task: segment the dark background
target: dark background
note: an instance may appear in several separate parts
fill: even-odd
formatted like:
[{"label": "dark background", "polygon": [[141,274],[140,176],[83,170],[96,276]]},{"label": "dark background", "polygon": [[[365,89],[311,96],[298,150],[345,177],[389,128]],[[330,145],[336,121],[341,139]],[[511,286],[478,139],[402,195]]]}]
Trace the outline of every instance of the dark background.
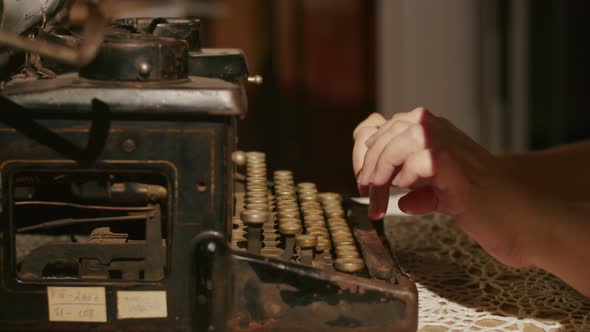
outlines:
[{"label": "dark background", "polygon": [[[204,20],[205,46],[241,48],[247,53],[252,74],[264,75],[265,85],[249,87],[250,112],[240,126],[240,148],[246,150],[256,149],[267,152],[271,169],[285,168],[295,171],[297,181],[310,180],[317,182],[323,191],[337,191],[350,195],[357,194],[351,165],[352,131],[356,124],[376,109],[376,30],[375,14],[376,0],[349,0],[327,1],[298,0],[217,0],[228,9],[220,16]],[[529,148],[538,149],[583,139],[590,138],[590,115],[587,109],[588,81],[590,74],[590,0],[529,0],[529,108]],[[501,14],[498,28],[505,41],[509,40],[509,0],[498,0],[497,5]],[[509,78],[509,66],[500,66],[502,77]],[[499,52],[510,54],[509,43],[505,42]],[[506,79],[500,83],[508,91]]]}]

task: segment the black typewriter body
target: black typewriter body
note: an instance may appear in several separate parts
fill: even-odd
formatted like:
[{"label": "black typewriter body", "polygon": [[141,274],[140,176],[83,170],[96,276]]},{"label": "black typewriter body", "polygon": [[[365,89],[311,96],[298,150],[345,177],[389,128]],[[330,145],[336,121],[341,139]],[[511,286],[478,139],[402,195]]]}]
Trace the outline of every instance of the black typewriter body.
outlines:
[{"label": "black typewriter body", "polygon": [[[78,71],[47,60],[44,66],[57,75],[42,80],[19,76],[7,82],[0,97],[0,172],[1,176],[0,245],[0,331],[239,331],[262,330],[415,330],[417,326],[417,296],[413,281],[399,269],[376,227],[366,219],[366,208],[344,203],[345,217],[365,266],[354,273],[343,273],[330,266],[330,248],[325,252],[326,266],[303,262],[302,254],[282,255],[286,248],[279,229],[279,216],[266,221],[266,230],[277,235],[274,242],[260,232],[262,250],[249,247],[250,235],[257,227],[245,227],[239,218],[249,197],[244,183],[236,174],[236,127],[240,118],[246,115],[247,101],[244,85],[248,74],[243,54],[237,50],[202,49],[199,42],[199,21],[179,19],[129,19],[110,24],[95,59]],[[69,40],[73,37],[55,32],[54,39]],[[272,185],[267,185],[270,197],[279,196]],[[272,246],[275,254],[265,254]]]}]

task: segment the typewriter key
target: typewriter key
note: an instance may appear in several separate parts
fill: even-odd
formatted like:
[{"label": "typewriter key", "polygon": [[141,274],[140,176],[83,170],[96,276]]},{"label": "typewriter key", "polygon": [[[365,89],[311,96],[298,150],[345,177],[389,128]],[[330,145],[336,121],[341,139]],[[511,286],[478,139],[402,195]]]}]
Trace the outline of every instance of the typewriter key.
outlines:
[{"label": "typewriter key", "polygon": [[340,194],[331,192],[325,192],[323,193],[319,193],[318,196],[320,200],[320,201],[324,202],[331,201],[335,201],[340,202],[342,201],[342,197]]},{"label": "typewriter key", "polygon": [[248,210],[267,211],[271,212],[269,205],[265,203],[250,203],[246,205],[246,209]]},{"label": "typewriter key", "polygon": [[350,273],[355,273],[360,271],[364,269],[364,262],[362,259],[358,258],[339,258],[335,260],[335,267],[338,271]]},{"label": "typewriter key", "polygon": [[239,166],[243,166],[246,165],[247,160],[246,153],[242,151],[236,151],[232,153],[232,160],[234,163],[235,164]]},{"label": "typewriter key", "polygon": [[247,210],[243,210],[240,215],[241,218],[244,224],[248,226],[247,235],[248,248],[248,252],[258,254],[260,254],[261,246],[261,237],[262,225],[266,222],[270,220],[271,214],[267,211]]},{"label": "typewriter key", "polygon": [[309,235],[296,235],[296,241],[297,245],[301,250],[301,255],[300,259],[301,263],[307,265],[311,265],[313,260],[313,252],[315,247],[317,243],[317,237]]},{"label": "typewriter key", "polygon": [[287,260],[291,260],[294,252],[295,242],[295,236],[301,233],[302,228],[300,224],[295,222],[288,223],[282,223],[279,227],[279,232],[284,236],[285,244],[285,249],[281,257],[282,259]]}]

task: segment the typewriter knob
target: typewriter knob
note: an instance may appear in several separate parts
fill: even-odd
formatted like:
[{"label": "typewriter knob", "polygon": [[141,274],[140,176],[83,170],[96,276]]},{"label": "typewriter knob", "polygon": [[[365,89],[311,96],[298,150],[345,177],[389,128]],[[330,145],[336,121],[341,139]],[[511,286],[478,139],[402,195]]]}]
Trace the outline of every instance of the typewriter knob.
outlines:
[{"label": "typewriter knob", "polygon": [[138,70],[139,74],[143,77],[148,77],[151,72],[151,68],[152,69],[150,64],[146,62],[141,62],[138,66]]},{"label": "typewriter knob", "polygon": [[232,161],[238,166],[245,166],[247,161],[246,153],[242,151],[236,151],[232,153]]},{"label": "typewriter knob", "polygon": [[258,85],[262,85],[264,81],[263,77],[260,75],[252,75],[254,76],[249,76],[247,79],[248,82],[254,84]]}]

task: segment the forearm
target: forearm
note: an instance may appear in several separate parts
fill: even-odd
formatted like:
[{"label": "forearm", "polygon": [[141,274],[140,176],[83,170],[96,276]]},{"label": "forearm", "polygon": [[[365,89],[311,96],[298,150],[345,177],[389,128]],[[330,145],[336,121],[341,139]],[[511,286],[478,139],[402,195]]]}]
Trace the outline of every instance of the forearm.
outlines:
[{"label": "forearm", "polygon": [[586,141],[550,149],[520,154],[507,154],[498,156],[505,169],[518,181],[534,191],[555,196],[565,200],[590,201],[590,141]]},{"label": "forearm", "polygon": [[533,265],[543,269],[557,276],[586,296],[590,297],[590,258],[589,244],[590,240],[590,204],[584,203],[575,203],[559,201],[546,201],[543,208],[539,207],[537,211],[530,213],[537,221],[537,225],[530,228],[528,247],[528,258]]}]

